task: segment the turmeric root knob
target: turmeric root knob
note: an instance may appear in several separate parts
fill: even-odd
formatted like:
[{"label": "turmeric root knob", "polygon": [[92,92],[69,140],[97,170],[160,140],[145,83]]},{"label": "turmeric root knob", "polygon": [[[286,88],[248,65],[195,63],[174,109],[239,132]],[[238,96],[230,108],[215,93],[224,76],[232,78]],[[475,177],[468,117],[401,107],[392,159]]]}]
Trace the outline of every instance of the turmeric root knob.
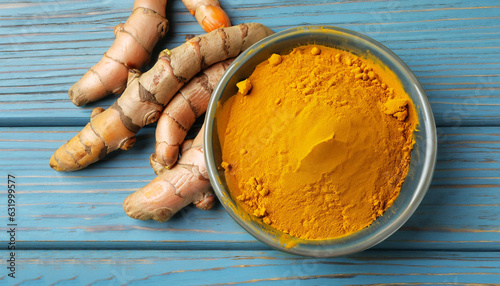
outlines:
[{"label": "turmeric root knob", "polygon": [[161,222],[167,221],[177,212],[184,207],[192,203],[201,209],[209,209],[215,204],[215,199],[212,190],[211,190],[203,154],[203,147],[202,143],[203,131],[200,131],[198,135],[194,140],[190,148],[183,153],[180,160],[173,168],[162,173],[145,186],[129,196],[124,200],[123,207],[126,214],[132,218],[143,220],[147,220],[151,219]]},{"label": "turmeric root knob", "polygon": [[209,32],[221,27],[228,27],[232,25],[228,16],[225,12],[220,6],[219,0],[182,0],[182,1],[191,14],[195,17],[200,26],[206,31],[204,32]]},{"label": "turmeric root knob", "polygon": [[80,106],[100,99],[111,93],[120,94],[126,87],[129,69],[140,69],[149,62],[152,50],[156,44],[166,33],[168,29],[168,21],[165,17],[166,0],[152,1],[140,0],[136,0],[131,14],[124,24],[120,23],[115,27],[114,32],[116,38],[108,51],[106,51],[100,61],[90,68],[82,77],[82,78],[71,87],[68,92],[69,97],[76,106]]},{"label": "turmeric root knob", "polygon": [[184,86],[178,92],[163,111],[158,122],[156,130],[156,140],[155,151],[150,158],[150,163],[157,175],[173,166],[177,160],[179,153],[179,148],[186,136],[188,131],[192,126],[197,118],[205,112],[212,92],[218,82],[233,59],[230,59],[211,66],[199,73]]},{"label": "turmeric root knob", "polygon": [[[203,29],[207,32],[212,31],[220,27],[228,27],[232,25],[228,16],[222,9],[220,6],[203,5],[198,8],[195,13],[195,17],[197,18],[198,22]],[[200,14],[203,16],[196,16],[197,14],[200,15]]]},{"label": "turmeric root knob", "polygon": [[[179,47],[171,50],[170,55],[164,54],[149,71],[137,77],[132,77],[125,91],[111,107],[93,117],[89,126],[85,128],[75,137],[61,147],[54,154],[50,163],[51,167],[59,171],[72,171],[81,169],[99,160],[106,154],[119,148],[128,150],[134,141],[133,136],[145,125],[156,121],[165,107],[180,88],[202,69],[221,61],[234,57],[257,41],[273,33],[269,28],[257,23],[248,23],[226,28],[222,28],[207,34],[195,37]],[[92,142],[81,144],[79,138],[86,138],[94,135]],[[101,146],[96,150],[96,146]]]},{"label": "turmeric root knob", "polygon": [[117,110],[111,108],[104,110],[101,108],[95,108],[92,112],[90,122],[75,136],[65,144],[58,149],[52,156],[49,163],[50,166],[57,171],[73,171],[82,169],[91,164],[101,159],[107,154],[118,149],[129,150],[135,142],[135,133],[131,132],[124,123],[120,120],[121,116]]}]

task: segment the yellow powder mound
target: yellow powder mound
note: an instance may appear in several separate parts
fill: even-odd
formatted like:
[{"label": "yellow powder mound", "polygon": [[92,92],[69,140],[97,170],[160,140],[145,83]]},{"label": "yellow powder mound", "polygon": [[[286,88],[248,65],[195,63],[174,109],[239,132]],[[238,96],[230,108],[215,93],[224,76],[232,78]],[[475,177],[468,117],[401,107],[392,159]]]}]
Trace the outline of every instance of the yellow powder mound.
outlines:
[{"label": "yellow powder mound", "polygon": [[296,237],[311,239],[324,239],[344,236],[367,227],[391,206],[398,195],[409,168],[410,154],[414,143],[413,133],[417,124],[417,117],[413,104],[392,72],[382,66],[344,51],[317,45],[310,45],[297,48],[287,55],[274,55],[257,67],[249,79],[240,85],[240,92],[226,101],[217,115],[226,178],[232,197],[246,210],[273,227]]}]

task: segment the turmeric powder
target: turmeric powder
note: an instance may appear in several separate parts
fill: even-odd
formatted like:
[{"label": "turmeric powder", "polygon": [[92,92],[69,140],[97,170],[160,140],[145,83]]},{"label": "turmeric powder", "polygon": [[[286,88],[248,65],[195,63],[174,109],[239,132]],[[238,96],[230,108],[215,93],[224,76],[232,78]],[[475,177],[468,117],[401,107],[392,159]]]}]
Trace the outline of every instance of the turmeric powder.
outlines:
[{"label": "turmeric powder", "polygon": [[217,114],[218,128],[226,179],[232,198],[247,211],[267,224],[292,236],[307,239],[327,239],[345,236],[368,226],[391,206],[397,197],[409,169],[410,157],[414,142],[413,133],[418,122],[414,105],[395,75],[384,66],[368,59],[359,57],[349,52],[319,45],[309,45],[295,48],[289,55],[274,56],[257,66],[249,79],[253,87],[246,96],[240,92],[227,100]]}]

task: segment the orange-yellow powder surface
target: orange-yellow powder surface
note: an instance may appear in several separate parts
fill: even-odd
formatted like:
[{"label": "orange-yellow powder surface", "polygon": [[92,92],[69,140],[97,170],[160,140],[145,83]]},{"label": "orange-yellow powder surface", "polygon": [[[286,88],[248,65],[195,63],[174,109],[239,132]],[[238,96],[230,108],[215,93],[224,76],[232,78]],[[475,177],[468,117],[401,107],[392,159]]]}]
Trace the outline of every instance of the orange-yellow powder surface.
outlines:
[{"label": "orange-yellow powder surface", "polygon": [[397,197],[409,169],[410,155],[414,142],[413,133],[417,124],[416,113],[412,102],[393,73],[383,66],[345,51],[317,45],[310,45],[297,48],[287,55],[274,55],[258,66],[250,77],[239,85],[239,92],[224,103],[217,115],[218,128],[226,179],[232,198],[247,211],[273,227],[293,236],[308,239],[325,239],[344,236],[367,227],[391,205]]}]

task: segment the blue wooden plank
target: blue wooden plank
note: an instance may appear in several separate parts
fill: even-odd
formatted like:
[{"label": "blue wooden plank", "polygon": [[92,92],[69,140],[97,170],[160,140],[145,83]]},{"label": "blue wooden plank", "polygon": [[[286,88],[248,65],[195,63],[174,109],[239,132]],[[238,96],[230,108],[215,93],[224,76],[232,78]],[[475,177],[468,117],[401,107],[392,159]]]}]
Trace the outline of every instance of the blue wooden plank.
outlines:
[{"label": "blue wooden plank", "polygon": [[[69,173],[58,173],[49,168],[48,161],[54,150],[77,133],[78,127],[40,127],[36,128],[0,128],[0,176],[14,175],[18,179],[19,211],[17,219],[22,230],[19,238],[22,242],[21,247],[32,248],[77,248],[82,247],[104,249],[108,247],[118,247],[128,249],[215,249],[268,249],[248,234],[231,219],[219,204],[209,212],[190,207],[166,223],[144,222],[130,219],[123,212],[121,204],[125,197],[151,180],[154,176],[147,160],[154,147],[154,128],[146,128],[140,131],[136,145],[130,151],[116,152],[104,160],[81,171]],[[500,168],[500,127],[443,127],[438,130],[440,140],[436,170],[431,187],[422,204],[402,229],[375,248],[382,249],[396,249],[499,250],[500,214],[500,179],[498,175]],[[0,209],[5,209],[5,202],[0,200]],[[6,226],[0,225],[0,230],[3,234]],[[7,239],[2,235],[0,244]],[[1,213],[0,217],[5,218],[7,214]]]},{"label": "blue wooden plank", "polygon": [[[72,136],[87,122],[91,109],[96,106],[110,106],[117,96],[82,108],[75,108],[67,98],[67,90],[91,66],[98,60],[113,41],[112,28],[129,15],[132,1],[53,1],[37,0],[18,2],[0,0],[0,126],[41,126],[18,128],[0,128],[0,177],[15,174],[18,188],[18,221],[17,280],[9,280],[6,269],[7,250],[2,251],[0,263],[0,284],[44,285],[107,284],[156,285],[167,280],[180,284],[225,284],[254,283],[263,285],[290,283],[307,285],[328,284],[394,284],[401,285],[498,283],[499,279],[500,185],[500,127],[465,127],[470,126],[498,126],[500,106],[500,5],[494,0],[466,1],[328,1],[286,1],[280,0],[220,1],[234,23],[256,21],[268,25],[276,31],[307,24],[342,26],[371,36],[391,49],[409,65],[426,89],[437,121],[440,144],[435,175],[428,193],[418,210],[400,230],[372,250],[351,256],[333,259],[316,259],[302,258],[272,251],[249,235],[231,219],[220,205],[208,212],[189,207],[165,223],[135,221],[125,216],[120,203],[130,193],[154,178],[147,160],[154,145],[154,126],[140,131],[137,145],[129,152],[116,152],[86,170],[72,173],[58,173],[48,168],[48,160],[53,151]],[[154,52],[182,44],[185,34],[201,34],[201,29],[179,1],[168,1],[168,15],[171,25],[168,37],[159,43]],[[0,224],[0,244],[7,245],[6,226]],[[6,209],[5,201],[0,201],[0,210]],[[101,251],[81,251],[94,248]],[[0,219],[7,219],[4,211]],[[448,250],[436,252],[425,250]]]},{"label": "blue wooden plank", "polygon": [[7,277],[6,260],[0,261],[2,271],[0,278],[2,285],[160,285],[167,283],[171,285],[228,285],[252,283],[259,285],[281,285],[285,284],[302,285],[462,285],[484,285],[498,282],[500,278],[500,253],[488,252],[469,253],[465,252],[430,252],[368,251],[346,257],[326,259],[316,259],[293,256],[273,251],[85,251],[40,251],[16,251],[16,278]]},{"label": "blue wooden plank", "polygon": [[[500,106],[500,64],[498,56],[500,52],[500,19],[499,15],[500,7],[496,1],[420,1],[416,3],[409,1],[386,2],[382,1],[335,2],[313,1],[280,1],[261,0],[257,1],[221,1],[234,23],[257,21],[267,25],[277,31],[294,26],[305,24],[337,25],[369,35],[386,45],[402,58],[415,72],[427,91],[438,125],[445,126],[498,126]],[[75,108],[67,98],[67,90],[91,66],[98,60],[113,41],[112,29],[116,24],[125,20],[129,13],[133,1],[63,1],[47,2],[28,1],[20,3],[0,2],[0,99],[0,126],[28,126],[59,125],[82,126],[88,121],[89,108]],[[166,47],[171,48],[183,42],[185,34],[202,33],[200,28],[179,1],[169,1],[168,16],[171,22],[171,29],[167,38],[158,45],[157,51]],[[111,98],[90,106],[109,106],[115,99]]]}]

